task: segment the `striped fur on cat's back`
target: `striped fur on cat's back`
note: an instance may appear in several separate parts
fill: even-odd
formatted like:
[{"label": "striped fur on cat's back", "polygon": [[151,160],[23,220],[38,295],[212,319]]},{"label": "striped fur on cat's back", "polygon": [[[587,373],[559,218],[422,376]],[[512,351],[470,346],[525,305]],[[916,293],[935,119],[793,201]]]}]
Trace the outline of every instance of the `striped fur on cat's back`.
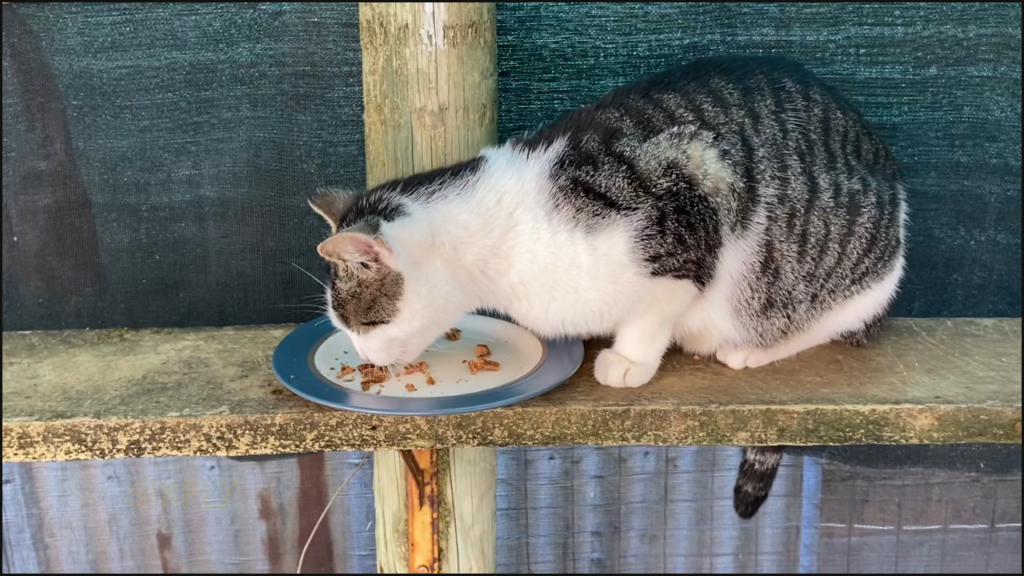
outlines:
[{"label": "striped fur on cat's back", "polygon": [[[704,292],[728,291],[731,300],[724,306],[737,330],[708,342],[702,333],[710,319],[700,312],[678,326],[680,343],[694,352],[716,354],[734,368],[767,363],[777,358],[744,358],[731,349],[723,354],[721,340],[737,340],[760,347],[772,347],[879,282],[888,279],[882,291],[892,293],[902,271],[904,198],[890,151],[871,132],[860,115],[844,98],[802,66],[782,58],[728,57],[703,59],[612,92],[593,105],[574,112],[523,142],[527,150],[565,143],[553,169],[560,183],[554,203],[575,221],[591,226],[613,215],[634,217],[638,246],[652,275],[693,280]],[[851,322],[850,332],[859,332],[864,322]]]},{"label": "striped fur on cat's back", "polygon": [[[330,311],[334,325],[350,334],[361,356],[377,365],[411,361],[464,313],[481,308],[498,309],[541,336],[615,336],[614,345],[598,354],[594,375],[602,385],[638,387],[653,379],[666,351],[673,343],[692,353],[714,356],[732,369],[757,368],[831,341],[862,342],[884,318],[903,274],[905,201],[892,155],[847,100],[800,65],[779,58],[723,57],[702,59],[620,88],[533,134],[488,150],[469,162],[385,184],[361,194],[325,192],[310,202],[331,225],[332,234],[318,249],[331,268]],[[767,494],[782,452],[751,449],[737,485],[737,510],[756,510]]]}]

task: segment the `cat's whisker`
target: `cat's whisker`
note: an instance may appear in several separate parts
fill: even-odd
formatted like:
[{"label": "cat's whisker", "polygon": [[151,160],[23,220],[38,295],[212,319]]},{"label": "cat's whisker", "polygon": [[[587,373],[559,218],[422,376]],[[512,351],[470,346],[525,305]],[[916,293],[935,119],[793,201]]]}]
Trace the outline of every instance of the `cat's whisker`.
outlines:
[{"label": "cat's whisker", "polygon": [[289,261],[292,266],[301,271],[307,275],[322,286],[325,290],[330,288],[322,281],[314,275],[303,268],[297,264]]},{"label": "cat's whisker", "polygon": [[324,314],[326,311],[320,308],[314,308],[291,306],[278,306],[286,311],[293,312],[308,312],[320,314]]},{"label": "cat's whisker", "polygon": [[427,351],[439,353],[453,353],[458,352],[455,350],[444,350],[439,348],[433,347],[428,347],[424,349]]},{"label": "cat's whisker", "polygon": [[323,313],[326,313],[327,310],[325,306],[319,306],[312,304],[279,304],[278,307],[285,308],[291,308],[307,310],[315,311]]},{"label": "cat's whisker", "polygon": [[[291,315],[298,315],[308,320],[312,320],[321,315],[317,313],[312,313],[308,311],[294,310],[286,310],[285,312]],[[315,317],[310,318],[311,313]]]}]

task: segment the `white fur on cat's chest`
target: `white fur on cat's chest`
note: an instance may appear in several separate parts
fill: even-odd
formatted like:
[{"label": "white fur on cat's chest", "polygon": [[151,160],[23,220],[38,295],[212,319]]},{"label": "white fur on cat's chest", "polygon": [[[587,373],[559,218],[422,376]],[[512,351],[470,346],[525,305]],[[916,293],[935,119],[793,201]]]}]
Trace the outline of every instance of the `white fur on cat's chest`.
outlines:
[{"label": "white fur on cat's chest", "polygon": [[[625,313],[634,306],[637,295],[650,291],[649,283],[632,252],[632,243],[624,226],[610,226],[604,230],[587,232],[565,228],[563,223],[551,223],[544,235],[523,239],[523,243],[544,243],[557,248],[546,250],[522,244],[524,251],[529,251],[535,257],[510,259],[506,265],[510,268],[507,285],[489,292],[495,296],[494,305],[514,317],[519,322],[537,332],[548,337],[571,335],[590,336],[613,333]],[[538,214],[538,219],[553,219],[552,214]]]}]

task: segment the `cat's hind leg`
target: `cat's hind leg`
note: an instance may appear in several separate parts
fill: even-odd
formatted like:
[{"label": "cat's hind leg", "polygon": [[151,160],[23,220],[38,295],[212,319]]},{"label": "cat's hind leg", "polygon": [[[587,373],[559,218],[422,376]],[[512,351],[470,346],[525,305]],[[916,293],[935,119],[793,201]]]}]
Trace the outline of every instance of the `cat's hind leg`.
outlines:
[{"label": "cat's hind leg", "polygon": [[889,275],[867,289],[839,304],[803,331],[778,345],[770,348],[749,348],[725,346],[715,353],[719,361],[733,369],[756,368],[784,359],[817,346],[836,340],[843,340],[849,343],[860,343],[878,331],[896,291],[903,272],[902,257]]},{"label": "cat's hind leg", "polygon": [[735,370],[741,370],[745,368],[758,368],[784,359],[817,346],[830,342],[835,335],[812,328],[778,346],[766,349],[725,346],[716,353],[717,359],[727,366]]},{"label": "cat's hind leg", "polygon": [[877,338],[882,331],[888,318],[887,319],[887,311],[879,315],[873,320],[859,330],[844,333],[840,335],[838,339],[849,346],[856,347],[864,347]]}]

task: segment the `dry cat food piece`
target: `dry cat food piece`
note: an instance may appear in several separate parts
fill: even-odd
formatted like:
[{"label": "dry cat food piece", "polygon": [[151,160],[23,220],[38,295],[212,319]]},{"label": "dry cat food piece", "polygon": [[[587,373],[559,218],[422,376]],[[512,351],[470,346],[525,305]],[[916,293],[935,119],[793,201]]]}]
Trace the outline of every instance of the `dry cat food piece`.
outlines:
[{"label": "dry cat food piece", "polygon": [[480,359],[469,361],[467,364],[470,370],[471,374],[475,375],[479,372],[484,371],[496,372],[500,370],[500,363],[484,358],[478,358]]},{"label": "dry cat food piece", "polygon": [[389,377],[384,368],[371,364],[362,364],[357,367],[362,377],[362,389],[366,392],[372,385],[382,384],[388,381]]},{"label": "dry cat food piece", "polygon": [[406,390],[410,392],[416,392],[417,390],[415,386],[411,383],[406,383],[405,386]]},{"label": "dry cat food piece", "polygon": [[368,363],[357,365],[356,369],[362,374],[366,374],[378,371],[383,371],[386,369],[383,367]]},{"label": "dry cat food piece", "polygon": [[462,331],[457,328],[450,328],[445,334],[445,338],[450,341],[457,341],[461,339]]},{"label": "dry cat food piece", "polygon": [[437,383],[429,371],[429,366],[425,361],[421,361],[414,364],[409,364],[405,366],[403,371],[404,375],[409,375],[419,373],[424,374],[427,385],[433,385]]},{"label": "dry cat food piece", "polygon": [[408,375],[418,373],[426,373],[429,369],[429,365],[425,361],[421,361],[414,364],[409,364],[404,367],[403,374]]},{"label": "dry cat food piece", "polygon": [[[407,364],[405,368],[402,369],[402,374],[406,375],[415,374],[423,374],[427,379],[427,385],[431,386],[437,383],[433,376],[430,375],[430,365],[429,365],[421,360],[415,364]],[[406,384],[407,389],[414,384]],[[416,392],[415,388],[408,391],[411,392]]]},{"label": "dry cat food piece", "polygon": [[477,344],[475,351],[476,357],[479,358],[487,357],[491,355],[491,351],[487,345],[481,344]]},{"label": "dry cat food piece", "polygon": [[339,371],[337,375],[338,378],[345,378],[355,373],[355,369],[345,364],[342,364]]}]

